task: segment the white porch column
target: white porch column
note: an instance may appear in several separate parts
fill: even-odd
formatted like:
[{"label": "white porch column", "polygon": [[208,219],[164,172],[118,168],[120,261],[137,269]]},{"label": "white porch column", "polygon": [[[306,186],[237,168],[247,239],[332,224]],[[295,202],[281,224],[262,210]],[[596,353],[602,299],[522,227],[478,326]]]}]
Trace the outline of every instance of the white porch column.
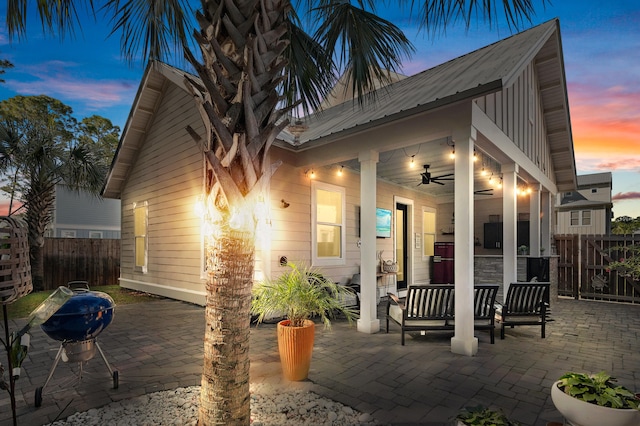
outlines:
[{"label": "white porch column", "polygon": [[541,234],[541,249],[545,249],[542,254],[551,255],[551,227],[553,215],[553,201],[552,194],[546,190],[541,193],[541,226],[540,230]]},{"label": "white porch column", "polygon": [[475,129],[471,128],[471,135],[467,132],[458,135],[454,134],[455,146],[454,184],[455,246],[455,333],[451,341],[451,353],[473,356],[478,352],[478,340],[474,335],[474,226],[474,180],[474,169],[473,156]]},{"label": "white porch column", "polygon": [[502,166],[503,180],[503,282],[503,301],[505,301],[510,283],[517,281],[517,179],[517,175],[519,168],[517,164],[511,163]]},{"label": "white porch column", "polygon": [[528,186],[531,190],[529,203],[530,209],[530,228],[529,233],[530,247],[529,254],[534,257],[539,257],[541,244],[540,245],[541,213],[541,192],[540,194],[541,185],[538,184]]},{"label": "white porch column", "polygon": [[360,317],[357,322],[357,330],[366,333],[375,333],[380,330],[380,322],[377,318],[376,273],[377,264],[376,253],[376,171],[379,154],[375,150],[359,153],[360,171],[360,193],[361,247],[360,274],[361,278]]}]

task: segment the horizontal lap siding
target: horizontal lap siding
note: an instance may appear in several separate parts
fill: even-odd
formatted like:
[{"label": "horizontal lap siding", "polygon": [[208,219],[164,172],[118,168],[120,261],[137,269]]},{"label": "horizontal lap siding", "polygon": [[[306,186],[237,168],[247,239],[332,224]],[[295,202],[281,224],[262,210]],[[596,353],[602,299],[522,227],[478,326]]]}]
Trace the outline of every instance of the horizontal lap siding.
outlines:
[{"label": "horizontal lap siding", "polygon": [[[204,291],[204,286],[200,278],[201,262],[200,223],[194,212],[194,204],[202,189],[202,173],[203,159],[200,151],[185,129],[188,124],[202,134],[203,128],[192,99],[177,87],[171,85],[165,93],[149,131],[136,159],[122,196],[123,205],[122,236],[122,278],[197,291]],[[133,271],[133,202],[148,202],[148,272],[144,274]]]},{"label": "horizontal lap siding", "polygon": [[[279,264],[280,257],[285,256],[290,260],[300,261],[310,264],[311,258],[311,179],[306,176],[304,171],[284,162],[272,178],[270,189],[271,211],[271,269],[273,278],[279,276],[284,270]],[[359,272],[360,258],[360,249],[357,244],[360,239],[360,174],[344,168],[342,176],[337,176],[338,166],[322,167],[316,170],[316,180],[322,182],[346,188],[346,264],[338,266],[323,266],[322,271],[335,282],[347,283],[354,273]],[[377,207],[395,210],[393,203],[394,195],[414,200],[414,233],[422,233],[422,206],[436,208],[436,203],[417,192],[397,186],[379,182],[377,186]],[[428,259],[422,260],[422,249],[415,249],[412,235],[410,246],[414,252],[414,282],[428,279],[429,269]],[[376,251],[383,251],[385,259],[394,259],[393,238],[376,239]],[[277,148],[271,152],[276,160],[279,152]],[[290,205],[284,209],[281,203],[283,199]]]}]

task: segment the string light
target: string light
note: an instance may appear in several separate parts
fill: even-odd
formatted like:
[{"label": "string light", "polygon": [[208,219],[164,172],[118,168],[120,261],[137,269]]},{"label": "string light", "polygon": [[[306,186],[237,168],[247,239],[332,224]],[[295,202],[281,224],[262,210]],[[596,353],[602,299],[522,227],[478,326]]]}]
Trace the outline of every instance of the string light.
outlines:
[{"label": "string light", "polygon": [[474,147],[473,157],[473,161],[476,162],[478,158],[477,155],[475,148]]},{"label": "string light", "polygon": [[338,176],[342,176],[343,174],[343,172],[344,166],[342,166],[338,169],[337,174]]},{"label": "string light", "polygon": [[455,159],[455,147],[453,144],[452,152],[451,150],[450,157],[451,159]]},{"label": "string light", "polygon": [[410,168],[414,168],[415,166],[415,155],[412,155],[411,158],[409,165]]}]

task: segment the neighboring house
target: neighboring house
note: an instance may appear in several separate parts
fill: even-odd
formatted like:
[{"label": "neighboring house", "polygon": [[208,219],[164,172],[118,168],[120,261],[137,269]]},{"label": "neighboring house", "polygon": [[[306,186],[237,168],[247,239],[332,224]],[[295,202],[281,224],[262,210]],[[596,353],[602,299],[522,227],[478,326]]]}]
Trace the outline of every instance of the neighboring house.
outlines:
[{"label": "neighboring house", "polygon": [[[576,190],[575,160],[569,115],[559,21],[553,20],[413,76],[402,79],[379,91],[378,103],[360,108],[351,101],[340,103],[289,128],[290,132],[283,132],[270,151],[272,163],[283,161],[264,192],[266,216],[260,225],[255,277],[278,276],[283,270],[280,259],[302,260],[319,267],[333,280],[344,283],[359,272],[362,285],[359,331],[374,332],[380,328],[375,309],[376,295],[387,290],[401,292],[408,284],[434,281],[434,243],[453,242],[457,309],[471,303],[473,282],[500,282],[505,289],[517,279],[517,242],[526,237],[531,254],[550,253],[554,199],[557,193]],[[201,223],[195,212],[196,201],[201,197],[207,171],[203,153],[185,129],[189,125],[202,135],[204,128],[193,100],[185,86],[184,72],[157,62],[146,70],[124,131],[102,195],[122,200],[122,233],[121,286],[204,305],[205,296]],[[472,318],[462,308],[456,312],[456,333],[451,349],[463,353],[474,353]],[[376,238],[376,212],[391,214],[390,238]],[[379,259],[398,262],[398,274],[380,274]],[[486,224],[499,223],[492,245],[483,244]],[[486,273],[498,270],[498,279]]]},{"label": "neighboring house", "polygon": [[55,189],[55,204],[52,222],[47,231],[47,237],[64,238],[92,238],[119,239],[121,234],[121,205],[120,200],[102,198],[83,191],[79,192],[69,189],[66,185],[58,184]]},{"label": "neighboring house", "polygon": [[611,234],[611,222],[613,218],[612,209],[612,176],[611,172],[600,173],[577,176],[577,190],[564,192],[557,195],[556,209],[557,219],[556,234],[603,235]]}]

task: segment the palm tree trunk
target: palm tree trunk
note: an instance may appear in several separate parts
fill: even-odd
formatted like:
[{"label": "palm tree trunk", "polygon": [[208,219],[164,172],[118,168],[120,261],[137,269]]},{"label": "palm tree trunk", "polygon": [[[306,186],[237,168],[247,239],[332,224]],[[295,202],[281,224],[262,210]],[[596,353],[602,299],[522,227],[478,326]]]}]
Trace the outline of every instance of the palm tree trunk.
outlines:
[{"label": "palm tree trunk", "polygon": [[28,228],[28,233],[30,257],[32,280],[34,291],[40,291],[45,290],[44,285],[44,237],[47,226],[51,223],[52,213],[55,201],[55,197],[53,189],[45,191],[38,191],[37,185],[35,191],[32,187],[26,198],[28,206],[26,213],[26,221]]},{"label": "palm tree trunk", "polygon": [[248,425],[250,421],[249,364],[249,344],[251,293],[254,264],[254,239],[251,233],[231,230],[225,227],[223,234],[216,242],[215,247],[209,247],[207,255],[212,271],[207,280],[206,288],[207,292],[205,313],[206,325],[204,340],[204,365],[201,386],[201,393],[199,413],[199,425],[227,425],[231,424]]}]

